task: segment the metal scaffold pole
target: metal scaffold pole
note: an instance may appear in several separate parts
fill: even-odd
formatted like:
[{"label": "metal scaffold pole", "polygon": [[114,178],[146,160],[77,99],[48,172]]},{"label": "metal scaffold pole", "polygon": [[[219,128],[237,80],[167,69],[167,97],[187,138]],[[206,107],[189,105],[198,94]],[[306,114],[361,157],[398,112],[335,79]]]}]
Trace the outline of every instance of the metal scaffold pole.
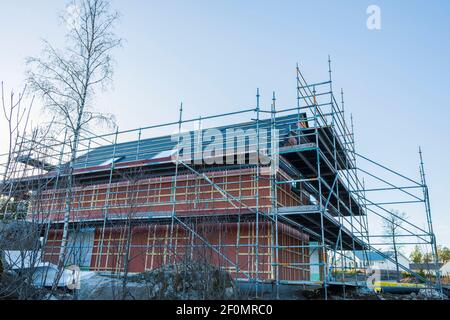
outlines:
[{"label": "metal scaffold pole", "polygon": [[[341,213],[340,206],[341,208],[341,203],[340,198],[337,204],[337,209],[339,213],[338,219],[340,224],[338,239],[337,238],[336,244],[333,248],[333,259],[330,265],[330,271],[329,277],[332,278],[333,276],[333,271],[336,265],[336,256],[339,247],[341,260],[343,260],[343,249],[342,232],[342,228],[344,224],[344,220]],[[339,114],[338,115],[339,110],[335,110],[334,103],[333,89],[332,74],[331,61],[331,57],[332,56],[328,55],[328,68],[329,80],[330,102],[332,118],[331,121],[331,125],[334,130],[338,122],[336,118]],[[335,186],[336,190],[330,190],[330,193],[335,192],[337,196],[340,194],[339,189],[339,183],[336,183],[338,178],[338,164],[337,143],[337,139],[336,134],[333,134],[333,150],[334,174],[336,175],[335,182]],[[345,272],[343,272],[343,287],[344,299],[346,295],[345,280]]]},{"label": "metal scaffold pole", "polygon": [[259,213],[260,207],[259,209],[260,198],[259,200],[260,194],[259,190],[260,182],[260,122],[260,91],[258,87],[257,92],[257,97],[256,116],[256,141],[257,145],[256,148],[256,185],[255,183],[256,191],[255,189],[256,203],[256,237],[255,245],[256,253],[255,251],[256,259],[256,297],[258,297],[259,291],[259,252],[260,248],[259,239],[259,222],[260,218]]},{"label": "metal scaffold pole", "polygon": [[443,290],[441,280],[440,269],[439,264],[438,249],[432,221],[432,216],[428,188],[426,180],[426,176],[424,166],[423,155],[421,147],[419,147],[420,165],[420,170],[424,199],[425,208],[427,220],[428,229],[430,238],[430,242],[432,251],[433,260],[435,268],[436,282],[436,287],[442,298],[443,298]]},{"label": "metal scaffold pole", "polygon": [[[109,204],[111,193],[111,189],[115,164],[113,160],[109,172],[108,185],[105,197],[105,200],[103,208],[103,219],[101,233],[101,237],[99,249],[99,253],[96,257],[96,266],[100,266],[99,268],[101,269],[101,264],[104,247],[105,234],[106,226],[108,219],[109,208]],[[114,137],[114,141],[112,142],[113,146],[112,159],[114,159],[116,155],[116,151],[118,139],[119,128],[117,126],[116,131]],[[109,267],[108,266],[106,261],[105,268]],[[110,246],[110,242],[108,242],[108,247]],[[105,256],[108,257],[108,252]]]},{"label": "metal scaffold pole", "polygon": [[[174,226],[176,218],[176,209],[177,201],[176,203],[177,195],[178,177],[179,173],[180,155],[180,145],[182,128],[183,120],[183,104],[181,102],[179,112],[178,131],[176,151],[176,156],[175,173],[172,182],[172,200],[171,198],[172,203],[171,218],[170,233],[169,256],[172,256],[174,252],[173,243],[173,238]],[[174,257],[174,264],[177,258]]]},{"label": "metal scaffold pole", "polygon": [[279,269],[280,264],[279,261],[279,242],[278,207],[277,192],[278,194],[277,185],[277,170],[276,165],[277,163],[276,158],[279,157],[279,154],[273,152],[278,149],[273,145],[274,143],[278,144],[278,140],[276,138],[276,94],[274,91],[271,109],[271,173],[270,171],[272,184],[271,188],[272,194],[272,212],[274,216],[275,231],[274,229],[275,239],[274,243],[275,249],[275,260],[274,264],[275,270],[276,294],[276,298],[279,299],[280,274]]},{"label": "metal scaffold pole", "polygon": [[[328,298],[328,266],[326,252],[325,232],[324,225],[324,213],[326,209],[325,207],[324,209],[322,188],[323,188],[322,182],[321,169],[321,156],[319,147],[319,133],[318,129],[319,125],[318,119],[319,115],[318,105],[316,95],[316,89],[317,88],[313,87],[314,107],[314,125],[316,144],[317,168],[317,172],[319,197],[320,226],[321,232],[321,246],[320,244],[321,251],[319,257],[319,265],[322,265],[323,271],[322,270],[323,277],[324,297],[326,301]],[[320,257],[324,260],[320,263]]]}]

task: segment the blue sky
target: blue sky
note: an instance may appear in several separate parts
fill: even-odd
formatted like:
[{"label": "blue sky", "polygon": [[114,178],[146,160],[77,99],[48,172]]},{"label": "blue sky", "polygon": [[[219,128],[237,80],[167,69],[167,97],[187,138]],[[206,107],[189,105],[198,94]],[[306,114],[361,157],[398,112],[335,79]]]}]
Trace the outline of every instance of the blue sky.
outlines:
[{"label": "blue sky", "polygon": [[[97,109],[115,113],[121,130],[176,120],[180,101],[184,101],[186,117],[225,112],[254,106],[256,87],[262,88],[263,104],[269,107],[272,90],[277,91],[278,105],[287,107],[295,105],[295,63],[299,62],[305,75],[310,82],[327,79],[327,55],[332,55],[334,89],[345,88],[346,109],[354,114],[357,147],[360,152],[418,180],[418,145],[423,147],[436,233],[440,243],[450,246],[450,217],[447,203],[450,179],[449,163],[450,111],[449,77],[450,73],[450,2],[445,1],[178,1],[116,0],[112,3],[123,14],[116,32],[127,41],[116,53],[117,66],[112,90],[97,96]],[[0,21],[0,79],[18,92],[23,83],[26,56],[39,54],[42,37],[57,45],[62,43],[65,29],[58,21],[58,14],[66,7],[63,1],[1,0]],[[373,3],[381,8],[382,30],[371,31],[366,28],[366,9]],[[35,112],[35,121],[43,114]]]}]

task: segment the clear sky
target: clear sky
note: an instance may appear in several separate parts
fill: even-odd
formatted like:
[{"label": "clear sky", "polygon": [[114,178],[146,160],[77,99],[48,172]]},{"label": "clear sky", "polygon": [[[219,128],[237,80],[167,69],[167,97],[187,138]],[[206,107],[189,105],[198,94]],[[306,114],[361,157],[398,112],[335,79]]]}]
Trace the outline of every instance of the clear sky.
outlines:
[{"label": "clear sky", "polygon": [[[97,96],[97,109],[115,113],[121,130],[177,119],[180,100],[184,102],[187,117],[233,111],[255,105],[255,89],[261,87],[264,105],[269,106],[272,90],[277,91],[279,105],[289,107],[295,104],[295,63],[299,62],[309,82],[327,80],[327,55],[332,55],[334,87],[345,89],[346,109],[354,114],[357,147],[360,152],[418,180],[418,145],[423,148],[430,192],[435,229],[439,243],[450,246],[450,216],[448,209],[450,174],[450,87],[450,1],[443,1],[231,1],[176,1],[114,0],[113,5],[123,14],[116,32],[127,41],[116,53],[117,66],[112,90]],[[18,0],[14,1],[0,0],[0,79],[18,92],[23,83],[26,56],[39,54],[42,37],[57,45],[62,43],[65,29],[58,21],[58,14],[64,10],[66,4],[60,0]],[[366,28],[366,8],[373,3],[381,8],[381,31],[371,31]],[[0,131],[4,130],[4,123],[0,122]]]}]

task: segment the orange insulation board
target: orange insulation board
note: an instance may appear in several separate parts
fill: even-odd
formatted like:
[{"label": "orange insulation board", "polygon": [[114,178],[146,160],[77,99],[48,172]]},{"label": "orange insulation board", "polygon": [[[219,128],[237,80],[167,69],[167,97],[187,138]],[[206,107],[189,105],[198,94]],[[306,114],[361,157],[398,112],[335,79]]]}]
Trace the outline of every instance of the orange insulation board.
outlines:
[{"label": "orange insulation board", "polygon": [[[171,213],[174,208],[178,215],[214,215],[214,213],[228,213],[233,214],[257,208],[262,211],[269,211],[273,204],[271,175],[261,175],[256,182],[256,169],[240,169],[211,172],[207,173],[208,178],[216,185],[212,185],[205,178],[194,175],[180,175],[175,183],[174,177],[160,177],[107,184],[92,185],[73,188],[71,197],[70,220],[73,222],[92,219],[103,219],[104,215],[111,216],[128,216],[157,213]],[[29,209],[28,220],[43,221],[63,222],[66,209],[67,189],[62,189],[45,191],[34,200]],[[277,185],[277,206],[295,206],[306,202],[291,190],[291,185],[287,183]],[[280,171],[277,175],[277,181],[288,181],[287,175]],[[231,200],[227,198],[224,192],[238,200]],[[259,203],[255,200],[259,193]],[[176,200],[174,207],[173,203],[174,195]]]}]

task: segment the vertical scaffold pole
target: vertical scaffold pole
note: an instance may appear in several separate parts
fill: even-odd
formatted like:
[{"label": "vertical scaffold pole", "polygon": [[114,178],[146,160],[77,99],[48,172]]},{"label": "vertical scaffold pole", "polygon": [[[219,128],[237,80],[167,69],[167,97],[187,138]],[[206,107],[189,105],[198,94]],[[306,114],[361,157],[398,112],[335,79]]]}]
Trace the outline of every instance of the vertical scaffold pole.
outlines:
[{"label": "vertical scaffold pole", "polygon": [[140,160],[139,159],[140,153],[141,142],[142,136],[142,129],[140,128],[138,132],[138,142],[136,150],[136,161]]},{"label": "vertical scaffold pole", "polygon": [[[336,127],[338,123],[334,117],[338,116],[334,107],[332,78],[331,57],[332,56],[328,55],[328,67],[329,81],[331,117],[332,115],[331,124],[332,129],[336,131],[333,135],[333,149],[334,173],[337,177],[338,173],[337,143],[336,138],[337,131]],[[329,277],[333,277],[333,269],[335,266],[335,258],[337,253],[339,240],[340,238],[341,250],[341,256],[342,254],[342,232],[343,220],[340,208],[340,199],[337,199],[337,209],[339,213],[338,221],[340,225],[338,237],[336,241],[336,244],[333,248],[333,259],[330,264]],[[336,193],[336,197],[339,198],[339,183],[335,183]],[[345,298],[345,284],[343,287],[344,296]],[[330,189],[330,194],[334,192],[334,190]],[[333,188],[333,186],[330,187]]]},{"label": "vertical scaffold pole", "polygon": [[[299,74],[298,69],[299,71],[299,65],[297,62],[296,67],[296,71],[297,89],[297,95],[296,99],[297,113],[298,133],[299,136],[301,133],[301,128],[299,124],[300,124],[301,118],[300,120],[301,114],[300,107],[301,103],[300,90],[301,90],[300,85],[300,81]],[[307,116],[306,117],[307,119]]]},{"label": "vertical scaffold pole", "polygon": [[258,87],[257,92],[257,97],[256,116],[256,133],[257,137],[256,142],[257,140],[256,152],[257,154],[255,159],[257,160],[256,167],[256,189],[255,193],[256,199],[256,224],[255,229],[256,240],[255,244],[256,250],[255,254],[256,266],[255,270],[256,272],[256,297],[258,297],[259,291],[259,190],[260,168],[260,123],[259,125],[260,117],[260,91]]},{"label": "vertical scaffold pole", "polygon": [[[331,57],[332,56],[328,55],[328,67],[329,81],[330,101],[331,113],[330,111],[332,117],[331,121],[331,125],[334,131],[333,138],[333,150],[334,172],[336,181],[335,186],[335,190],[330,189],[330,194],[335,192],[337,199],[337,210],[339,214],[338,217],[339,225],[340,225],[337,239],[336,244],[333,248],[333,258],[330,262],[329,273],[328,277],[332,280],[333,276],[333,272],[336,267],[336,261],[337,251],[340,249],[339,257],[344,261],[343,254],[344,256],[343,248],[342,233],[342,229],[344,225],[344,220],[343,216],[341,212],[341,204],[340,193],[338,180],[338,169],[337,138],[339,122],[335,119],[339,117],[339,108],[337,105],[335,109],[333,89],[332,72],[331,61]],[[345,277],[343,272],[343,291],[344,299],[346,296]],[[351,184],[347,181],[348,186]]]},{"label": "vertical scaffold pole", "polygon": [[274,214],[275,224],[275,244],[274,242],[275,250],[275,273],[276,295],[276,299],[279,299],[279,287],[280,283],[279,264],[279,239],[278,222],[278,218],[277,183],[277,168],[275,167],[277,162],[275,158],[279,156],[278,154],[273,154],[273,151],[279,149],[272,145],[274,143],[278,143],[277,139],[273,138],[277,136],[276,133],[276,94],[274,91],[271,109],[271,164],[272,168],[270,172],[272,176],[272,213]]},{"label": "vertical scaffold pole", "polygon": [[322,188],[321,165],[320,156],[321,156],[319,148],[319,125],[320,125],[318,120],[319,114],[318,104],[316,98],[316,89],[314,85],[313,89],[313,93],[314,99],[313,103],[314,111],[314,128],[316,144],[317,170],[318,187],[319,195],[318,194],[319,200],[320,221],[321,235],[321,245],[318,247],[323,249],[320,255],[322,257],[323,262],[318,264],[323,266],[323,275],[324,297],[326,301],[328,298],[328,265],[326,259],[326,246],[325,241],[324,218],[324,212]]},{"label": "vertical scaffold pole", "polygon": [[176,156],[175,173],[172,181],[172,203],[171,222],[170,231],[169,256],[169,263],[170,261],[170,256],[174,252],[173,245],[173,239],[174,225],[176,214],[176,203],[177,189],[177,185],[179,170],[180,151],[179,149],[183,119],[183,103],[181,103],[179,113],[178,130],[177,143],[176,152]]},{"label": "vertical scaffold pole", "polygon": [[431,209],[429,197],[429,192],[428,187],[426,181],[426,176],[425,172],[424,167],[423,155],[421,147],[419,147],[420,163],[420,167],[421,179],[423,191],[425,208],[426,212],[428,228],[430,238],[430,242],[432,249],[433,261],[435,265],[436,279],[436,287],[442,298],[443,298],[443,292],[439,264],[438,251],[435,234],[433,229]]},{"label": "vertical scaffold pole", "polygon": [[[356,217],[354,217],[354,213],[351,209],[353,199],[352,201],[351,193],[349,191],[349,196],[348,198],[350,210],[350,215],[351,231],[352,235],[356,234],[355,233],[355,230],[358,231],[357,227],[355,227],[355,221],[357,221]],[[355,241],[354,237],[352,237],[352,252],[353,266],[356,266],[357,261],[356,260],[356,254]],[[352,135],[353,137],[354,131],[353,116],[351,116],[351,129]],[[350,184],[350,170],[347,170],[348,183]],[[353,178],[356,180],[357,175],[357,171],[355,169],[353,172]],[[357,272],[355,272],[355,283],[359,282],[358,281]],[[358,187],[358,183],[356,182],[356,189],[360,189]]]},{"label": "vertical scaffold pole", "polygon": [[[106,225],[108,217],[109,205],[111,191],[111,187],[113,178],[114,167],[115,167],[114,161],[112,161],[109,174],[108,186],[106,192],[105,196],[105,200],[103,208],[103,215],[102,234],[99,249],[98,251],[99,253],[96,258],[96,263],[97,269],[101,269],[101,265],[103,252]],[[119,129],[117,126],[116,130],[115,137],[113,144],[112,160],[114,159],[116,154],[116,148],[118,140],[118,135]],[[108,243],[108,249],[106,254],[105,265],[105,269],[109,268],[108,267],[107,262],[108,261],[109,247],[111,244],[111,240]]]},{"label": "vertical scaffold pole", "polygon": [[92,138],[90,138],[88,142],[88,150],[86,155],[85,164],[85,168],[89,167],[88,166],[89,157],[91,149],[91,144]]},{"label": "vertical scaffold pole", "polygon": [[[58,162],[58,168],[53,189],[53,193],[51,206],[50,206],[47,214],[45,215],[47,219],[46,227],[44,236],[44,240],[43,242],[45,247],[47,247],[48,241],[49,232],[51,227],[51,212],[56,210],[55,203],[59,203],[60,199],[58,195],[59,184],[61,176],[63,164],[64,164],[64,157],[68,131],[67,128],[65,130],[63,142],[61,145],[61,149]],[[35,217],[36,213],[34,209],[32,211],[32,222],[35,223]],[[38,214],[38,221],[43,220],[42,222],[46,221],[43,215],[42,218],[39,218],[39,212]],[[53,243],[50,248],[52,253],[55,248],[55,245]],[[43,258],[45,250],[41,250],[41,254]],[[48,276],[46,271],[45,278]]]},{"label": "vertical scaffold pole", "polygon": [[[341,240],[341,252],[340,259],[341,257],[342,282],[345,282],[346,264],[347,266],[346,261],[348,257],[347,253],[344,251],[342,238]],[[341,106],[342,112],[343,126],[344,134],[343,132],[344,139],[344,143],[346,143],[346,130],[347,128],[345,120],[345,114],[344,97],[343,90],[341,87]],[[345,158],[346,170],[349,166],[349,160],[347,156]],[[344,297],[346,297],[345,285],[344,288]],[[348,178],[348,169],[347,171],[346,177]],[[343,217],[341,223],[342,225],[343,223]],[[341,229],[342,231],[342,226]]]}]

